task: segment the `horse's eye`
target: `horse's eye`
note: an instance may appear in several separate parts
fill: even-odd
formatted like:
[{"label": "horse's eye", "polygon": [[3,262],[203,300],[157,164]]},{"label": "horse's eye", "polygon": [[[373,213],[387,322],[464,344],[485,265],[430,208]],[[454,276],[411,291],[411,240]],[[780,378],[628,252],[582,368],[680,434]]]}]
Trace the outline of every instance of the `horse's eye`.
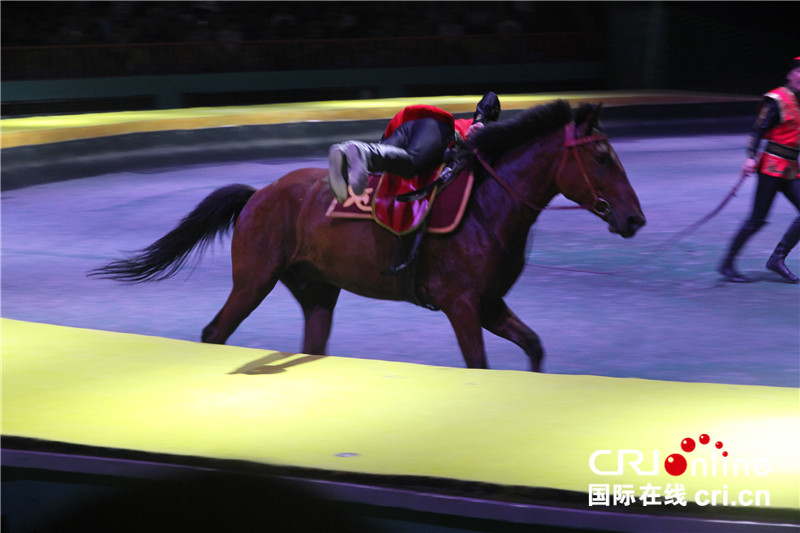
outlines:
[{"label": "horse's eye", "polygon": [[610,161],[611,159],[608,153],[601,153],[596,155],[595,154],[594,158],[597,163],[603,165],[607,165]]}]

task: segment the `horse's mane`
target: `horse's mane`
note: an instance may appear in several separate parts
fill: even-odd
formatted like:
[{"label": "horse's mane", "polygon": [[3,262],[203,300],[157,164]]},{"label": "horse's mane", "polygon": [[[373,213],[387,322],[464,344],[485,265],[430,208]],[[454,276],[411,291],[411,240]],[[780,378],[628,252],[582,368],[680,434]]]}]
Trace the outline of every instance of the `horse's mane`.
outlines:
[{"label": "horse's mane", "polygon": [[[497,122],[488,123],[482,128],[476,131],[470,138],[470,143],[480,151],[482,155],[488,159],[494,159],[516,147],[535,138],[549,134],[555,130],[563,127],[572,120],[572,110],[568,102],[560,99],[551,103],[533,107],[509,119]],[[586,116],[591,109],[591,105],[585,104],[576,111],[576,118],[581,115]]]}]

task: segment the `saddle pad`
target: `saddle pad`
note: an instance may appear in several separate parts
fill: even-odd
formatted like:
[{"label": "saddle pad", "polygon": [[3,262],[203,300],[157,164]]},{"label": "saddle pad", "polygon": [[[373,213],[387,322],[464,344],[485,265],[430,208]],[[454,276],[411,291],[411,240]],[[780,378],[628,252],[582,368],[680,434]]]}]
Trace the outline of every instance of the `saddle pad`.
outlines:
[{"label": "saddle pad", "polygon": [[416,229],[428,217],[427,232],[440,234],[452,232],[459,224],[467,206],[474,179],[471,169],[465,169],[444,188],[438,187],[425,197],[411,202],[400,202],[395,199],[397,195],[416,190],[408,181],[396,176],[386,173],[382,175],[370,175],[364,193],[358,196],[352,194],[342,205],[333,199],[325,215],[335,218],[356,219],[371,219],[397,235],[403,235]]}]

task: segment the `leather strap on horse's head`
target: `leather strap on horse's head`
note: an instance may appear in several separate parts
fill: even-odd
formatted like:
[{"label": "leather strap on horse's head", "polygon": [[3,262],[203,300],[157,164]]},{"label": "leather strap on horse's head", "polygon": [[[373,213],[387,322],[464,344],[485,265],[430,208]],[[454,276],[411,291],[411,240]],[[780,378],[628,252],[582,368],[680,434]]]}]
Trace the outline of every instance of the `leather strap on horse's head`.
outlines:
[{"label": "leather strap on horse's head", "polygon": [[570,122],[565,128],[564,153],[556,174],[556,180],[558,180],[566,163],[569,153],[573,154],[581,172],[582,176],[587,184],[592,194],[593,201],[590,206],[582,205],[582,207],[602,217],[608,215],[610,211],[610,204],[598,195],[596,190],[590,181],[582,161],[577,151],[577,147],[598,142],[605,142],[609,139],[604,133],[598,132],[591,135],[576,138],[575,133],[576,126],[574,122]]},{"label": "leather strap on horse's head", "polygon": [[[600,132],[579,138],[575,138],[575,130],[576,126],[574,122],[570,122],[565,128],[564,152],[556,174],[556,180],[561,175],[569,153],[573,153],[583,176],[592,193],[593,201],[591,206],[584,205],[576,206],[561,206],[549,209],[586,209],[602,217],[610,213],[610,206],[607,201],[599,197],[587,174],[581,159],[577,153],[576,147],[591,143],[607,141],[607,136]],[[478,160],[488,173],[512,195],[528,207],[537,211],[543,211],[545,207],[540,207],[529,201],[514,189],[501,177],[497,173],[481,155],[476,147],[472,149]]]}]

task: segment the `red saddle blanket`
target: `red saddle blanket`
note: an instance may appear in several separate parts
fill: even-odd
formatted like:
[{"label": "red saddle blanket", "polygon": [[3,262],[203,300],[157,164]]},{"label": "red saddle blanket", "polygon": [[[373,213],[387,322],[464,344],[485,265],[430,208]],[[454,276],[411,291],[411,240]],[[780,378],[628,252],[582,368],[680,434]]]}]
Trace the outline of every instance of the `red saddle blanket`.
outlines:
[{"label": "red saddle blanket", "polygon": [[326,214],[330,217],[354,219],[372,219],[385,228],[398,235],[404,235],[417,229],[428,218],[427,232],[443,234],[453,231],[459,224],[466,209],[474,178],[472,171],[468,167],[443,188],[437,186],[423,198],[406,202],[397,201],[396,197],[402,194],[419,190],[433,181],[438,174],[438,169],[423,179],[416,177],[409,180],[387,173],[370,175],[364,193],[358,196],[351,194],[345,202],[340,204],[334,198]]}]

